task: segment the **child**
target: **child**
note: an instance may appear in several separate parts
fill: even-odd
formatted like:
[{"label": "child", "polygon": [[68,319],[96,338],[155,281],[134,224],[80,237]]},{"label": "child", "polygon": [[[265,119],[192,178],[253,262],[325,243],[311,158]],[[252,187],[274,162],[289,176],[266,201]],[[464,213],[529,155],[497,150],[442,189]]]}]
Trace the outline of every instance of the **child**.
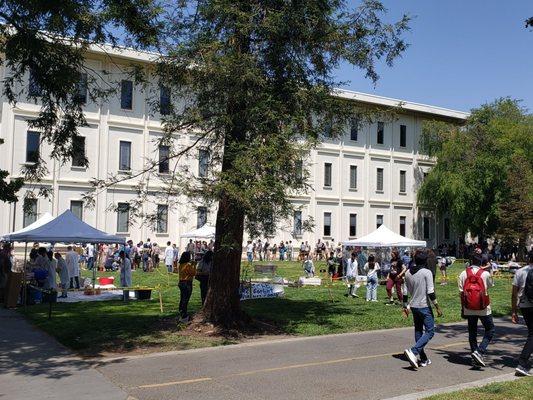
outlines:
[{"label": "child", "polygon": [[304,272],[307,278],[312,277],[314,277],[315,272],[315,268],[312,260],[309,255],[306,255],[305,258],[303,265]]},{"label": "child", "polygon": [[377,301],[378,274],[378,272],[380,269],[379,263],[375,262],[375,258],[373,254],[368,257],[368,262],[365,264],[364,269],[367,274],[367,286],[366,301],[378,302]]}]

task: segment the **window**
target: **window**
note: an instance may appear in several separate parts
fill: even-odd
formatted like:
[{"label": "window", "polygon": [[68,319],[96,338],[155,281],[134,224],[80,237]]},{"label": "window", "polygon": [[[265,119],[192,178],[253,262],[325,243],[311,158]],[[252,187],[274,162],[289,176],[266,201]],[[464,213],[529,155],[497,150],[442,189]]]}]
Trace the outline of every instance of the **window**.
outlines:
[{"label": "window", "polygon": [[28,94],[31,96],[38,97],[42,95],[42,89],[38,82],[37,83],[36,73],[34,69],[30,67],[29,74],[29,79]]},{"label": "window", "polygon": [[406,236],[406,217],[404,216],[400,216],[400,221],[399,232],[401,236]]},{"label": "window", "polygon": [[73,147],[72,166],[75,167],[84,167],[85,165],[85,137],[79,136],[74,139],[73,143]]},{"label": "window", "polygon": [[377,168],[377,173],[376,190],[379,192],[383,192],[384,185],[383,170],[384,172],[383,168]]},{"label": "window", "polygon": [[352,189],[357,189],[357,166],[353,165],[352,165],[350,167],[350,184],[349,188]]},{"label": "window", "polygon": [[384,122],[378,122],[377,127],[377,143],[380,144],[384,144]]},{"label": "window", "polygon": [[404,170],[400,170],[400,187],[399,189],[400,193],[406,193],[406,171]]},{"label": "window", "polygon": [[324,215],[323,236],[327,236],[327,237],[331,236],[331,213],[329,212],[325,212]]},{"label": "window", "polygon": [[166,233],[168,230],[168,206],[166,205],[158,205],[157,208],[156,233]]},{"label": "window", "polygon": [[129,171],[131,168],[131,142],[124,141],[120,141],[119,158],[119,170],[122,171]]},{"label": "window", "polygon": [[26,155],[26,162],[31,163],[37,163],[39,160],[40,132],[31,131],[27,132]]},{"label": "window", "polygon": [[128,233],[129,229],[129,204],[127,203],[118,203],[117,208],[117,232],[120,233]]},{"label": "window", "polygon": [[428,172],[423,172],[423,181],[425,181],[426,180],[428,176]]},{"label": "window", "polygon": [[350,140],[357,141],[358,139],[359,119],[356,117],[355,117],[351,119],[350,128]]},{"label": "window", "polygon": [[83,220],[83,201],[77,200],[72,200],[70,203],[70,210],[75,216],[81,220]]},{"label": "window", "polygon": [[406,126],[404,125],[400,125],[400,147],[406,147]]},{"label": "window", "polygon": [[169,146],[159,146],[159,173],[169,173],[169,159],[170,150]]},{"label": "window", "polygon": [[209,152],[208,151],[204,149],[200,149],[199,152],[199,156],[198,173],[199,177],[207,177],[208,173],[209,156]]},{"label": "window", "polygon": [[295,173],[298,183],[301,183],[303,180],[303,161],[301,160],[297,160],[295,163]]},{"label": "window", "polygon": [[444,238],[445,240],[449,240],[450,238],[450,220],[449,218],[445,218],[444,221]]},{"label": "window", "polygon": [[207,208],[205,207],[198,207],[197,212],[197,228],[201,228],[203,226],[207,223]]},{"label": "window", "polygon": [[294,211],[293,224],[294,233],[292,234],[295,236],[301,236],[302,234],[302,212],[300,211]]},{"label": "window", "polygon": [[80,73],[79,81],[78,82],[76,86],[76,88],[75,97],[78,102],[82,104],[86,104],[87,100],[87,99],[88,77],[86,73]]},{"label": "window", "polygon": [[121,108],[127,110],[132,110],[133,102],[133,82],[129,80],[122,80],[121,83]]},{"label": "window", "polygon": [[160,86],[160,114],[162,115],[166,115],[170,114],[171,102],[171,95],[169,87],[164,86]]},{"label": "window", "polygon": [[351,237],[355,237],[357,233],[357,228],[356,230],[357,222],[357,214],[349,214],[349,236]]},{"label": "window", "polygon": [[430,237],[430,220],[428,217],[424,217],[423,220],[423,235],[424,239],[429,239]]},{"label": "window", "polygon": [[379,228],[382,224],[383,226],[383,215],[376,215],[376,228]]},{"label": "window", "polygon": [[23,219],[23,226],[24,228],[33,223],[37,220],[37,199],[29,198],[25,198],[24,200]]},{"label": "window", "polygon": [[325,163],[324,166],[324,186],[327,187],[331,187],[332,181],[332,164],[330,163]]},{"label": "window", "polygon": [[332,132],[333,128],[332,123],[333,122],[329,121],[325,124],[324,131],[324,136],[327,138],[332,138]]}]

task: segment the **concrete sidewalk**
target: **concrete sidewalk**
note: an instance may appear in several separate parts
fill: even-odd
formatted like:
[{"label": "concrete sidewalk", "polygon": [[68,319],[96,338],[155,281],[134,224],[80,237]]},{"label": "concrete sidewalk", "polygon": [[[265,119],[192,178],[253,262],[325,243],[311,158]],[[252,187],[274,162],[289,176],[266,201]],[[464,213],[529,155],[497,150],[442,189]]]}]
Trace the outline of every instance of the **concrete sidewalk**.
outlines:
[{"label": "concrete sidewalk", "polygon": [[0,400],[31,400],[35,399],[80,400],[93,400],[97,399],[124,400],[128,398],[128,394],[112,384],[109,380],[96,370],[92,364],[74,355],[46,334],[31,326],[24,318],[16,312],[0,308]]},{"label": "concrete sidewalk", "polygon": [[443,388],[455,388],[478,381],[509,378],[515,365],[515,360],[525,340],[526,331],[524,326],[511,324],[508,320],[496,319],[497,339],[490,348],[489,365],[483,369],[472,368],[468,348],[466,327],[464,323],[440,325],[427,351],[433,365],[413,371],[402,355],[403,349],[413,344],[413,328],[291,339],[203,349],[109,359],[110,363],[97,369],[138,400],[191,399],[241,400],[246,399],[298,400],[329,399],[384,399],[407,395],[411,399],[425,396]]}]

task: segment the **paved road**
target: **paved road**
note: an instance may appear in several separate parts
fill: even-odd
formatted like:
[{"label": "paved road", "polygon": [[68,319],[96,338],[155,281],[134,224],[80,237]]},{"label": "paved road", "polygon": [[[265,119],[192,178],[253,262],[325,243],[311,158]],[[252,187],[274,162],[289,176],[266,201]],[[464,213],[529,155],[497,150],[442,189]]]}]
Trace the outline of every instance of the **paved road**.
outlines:
[{"label": "paved road", "polygon": [[414,372],[400,354],[412,341],[412,328],[362,333],[291,339],[223,347],[113,359],[98,368],[101,373],[138,400],[189,399],[215,399],[219,400],[270,399],[351,399],[382,399],[499,376],[511,373],[515,363],[514,358],[519,351],[525,337],[525,327],[512,325],[509,321],[497,320],[498,338],[491,348],[490,366],[482,370],[471,368],[465,327],[463,323],[440,326],[436,335],[430,344],[428,353],[433,362],[431,366]]},{"label": "paved road", "polygon": [[[129,397],[126,392],[114,385],[94,368],[92,364],[73,355],[49,336],[31,326],[23,317],[13,311],[6,310],[0,307],[0,400],[42,400],[46,399],[63,400],[93,400],[97,399],[116,400],[125,400]],[[105,397],[98,396],[105,391]]]}]

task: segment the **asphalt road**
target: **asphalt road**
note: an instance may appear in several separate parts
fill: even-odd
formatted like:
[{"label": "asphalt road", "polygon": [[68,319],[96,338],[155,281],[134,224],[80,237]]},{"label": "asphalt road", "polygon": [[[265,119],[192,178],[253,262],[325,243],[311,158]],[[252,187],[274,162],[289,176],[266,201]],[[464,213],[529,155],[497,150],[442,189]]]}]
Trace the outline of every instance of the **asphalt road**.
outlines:
[{"label": "asphalt road", "polygon": [[429,367],[412,370],[402,355],[403,349],[413,344],[413,328],[305,338],[298,338],[196,350],[111,359],[96,369],[112,382],[130,395],[139,400],[190,399],[242,400],[247,399],[303,399],[307,400],[320,399],[383,399],[505,375],[513,372],[515,360],[525,340],[526,331],[523,325],[512,325],[510,321],[496,320],[497,338],[489,350],[489,366],[483,369],[471,368],[465,323],[440,325],[427,351],[432,363]]}]

